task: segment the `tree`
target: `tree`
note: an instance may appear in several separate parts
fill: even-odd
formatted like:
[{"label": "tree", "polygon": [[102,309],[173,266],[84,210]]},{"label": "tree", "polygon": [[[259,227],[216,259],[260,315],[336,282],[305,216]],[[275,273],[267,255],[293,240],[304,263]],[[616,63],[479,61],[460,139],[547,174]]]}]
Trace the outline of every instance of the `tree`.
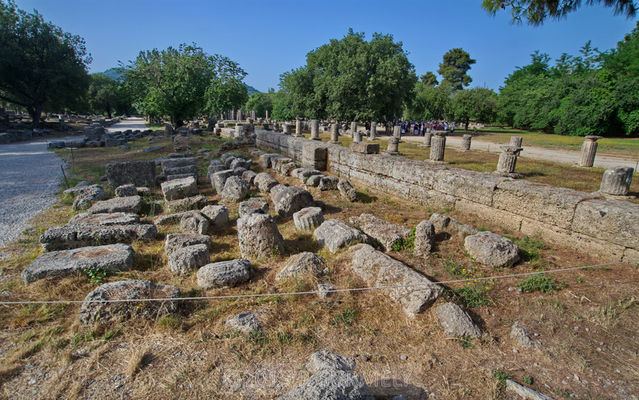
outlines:
[{"label": "tree", "polygon": [[405,119],[422,120],[443,120],[450,112],[450,104],[449,97],[453,91],[448,83],[443,83],[437,86],[426,85],[422,82],[416,82],[414,91],[415,95],[412,101],[408,106],[405,115]]},{"label": "tree", "polygon": [[190,119],[204,112],[206,108],[215,113],[231,108],[220,108],[229,105],[242,105],[246,100],[246,88],[240,89],[242,79],[246,74],[236,63],[220,55],[209,56],[197,45],[181,44],[177,49],[170,47],[161,51],[156,49],[140,52],[136,60],[125,69],[126,78],[137,95],[137,104],[147,116],[156,117],[169,116],[172,124],[179,128],[185,119]]},{"label": "tree", "polygon": [[266,111],[268,111],[270,115],[272,115],[273,109],[273,101],[274,93],[272,90],[267,93],[253,93],[249,98],[244,108],[247,112],[253,109],[256,113],[256,116],[266,118]]},{"label": "tree", "polygon": [[118,83],[114,80],[105,75],[99,73],[90,75],[91,81],[88,91],[88,101],[92,111],[96,113],[106,113],[110,119],[118,101]]},{"label": "tree", "polygon": [[422,75],[421,80],[422,83],[427,86],[437,86],[439,82],[438,82],[437,78],[433,72],[428,71],[426,74]]},{"label": "tree", "polygon": [[[532,25],[540,25],[549,17],[555,19],[560,19],[579,8],[582,4],[581,0],[562,1],[554,0],[482,0],[482,6],[489,14],[494,15],[501,9],[505,10],[510,9],[513,23],[521,23],[523,19]],[[602,4],[607,7],[613,7],[615,15],[624,14],[628,18],[636,16],[637,6],[635,0],[587,0],[586,4]]]},{"label": "tree", "polygon": [[38,127],[42,110],[54,108],[58,110],[75,103],[86,92],[89,82],[87,66],[92,60],[86,49],[85,42],[81,37],[64,32],[61,28],[45,21],[38,12],[28,13],[18,8],[13,0],[4,1],[0,0],[0,99],[26,108],[32,118],[33,128]]},{"label": "tree", "polygon": [[461,90],[464,86],[468,86],[472,82],[472,78],[466,74],[470,69],[472,64],[476,64],[476,60],[470,58],[470,56],[467,52],[460,48],[453,48],[444,54],[443,61],[439,66],[438,72],[444,79],[443,81],[449,83],[454,90]]},{"label": "tree", "polygon": [[279,105],[273,110],[287,110],[298,116],[317,118],[331,117],[343,120],[387,120],[398,118],[401,114],[403,107],[411,98],[413,86],[417,79],[412,64],[408,61],[401,42],[395,43],[391,35],[373,34],[371,41],[366,41],[363,33],[354,33],[352,28],[345,37],[340,40],[333,39],[328,43],[308,53],[306,65],[282,75],[280,82],[281,90],[286,99],[278,99]]},{"label": "tree", "polygon": [[484,88],[474,88],[472,89],[458,91],[452,94],[450,99],[453,118],[457,121],[462,121],[465,125],[465,129],[467,129],[471,119],[478,122],[492,122],[496,119],[497,96],[495,92],[490,89]]}]

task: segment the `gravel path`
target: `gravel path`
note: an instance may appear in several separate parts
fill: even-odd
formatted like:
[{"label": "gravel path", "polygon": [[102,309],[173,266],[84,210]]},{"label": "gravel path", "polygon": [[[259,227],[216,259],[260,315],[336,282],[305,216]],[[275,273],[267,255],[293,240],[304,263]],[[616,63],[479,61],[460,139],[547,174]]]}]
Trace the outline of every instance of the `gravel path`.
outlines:
[{"label": "gravel path", "polygon": [[113,125],[106,130],[110,132],[129,130],[146,130],[147,128],[146,123],[144,118],[130,117],[118,123]]},{"label": "gravel path", "polygon": [[[0,145],[0,247],[17,238],[25,228],[28,221],[38,213],[51,206],[56,200],[55,194],[58,189],[61,177],[61,168],[62,160],[53,152],[47,150],[47,143],[53,139],[41,139],[34,141]],[[77,139],[77,137],[69,137],[67,138],[56,138],[55,140]]]},{"label": "gravel path", "polygon": [[[522,158],[530,158],[572,164],[577,164],[580,157],[580,152],[568,150],[556,150],[539,147],[526,146],[525,137],[522,146],[524,150],[520,153]],[[597,155],[594,164],[595,167],[609,168],[616,167],[628,167],[635,168],[639,160],[630,160],[611,156]],[[482,150],[497,153],[502,152],[499,146],[504,145],[480,140],[473,138],[471,145],[471,150]],[[462,138],[457,136],[447,136],[446,140],[446,144],[457,148],[461,147]],[[402,136],[403,141],[422,143],[425,138],[416,136]]]}]

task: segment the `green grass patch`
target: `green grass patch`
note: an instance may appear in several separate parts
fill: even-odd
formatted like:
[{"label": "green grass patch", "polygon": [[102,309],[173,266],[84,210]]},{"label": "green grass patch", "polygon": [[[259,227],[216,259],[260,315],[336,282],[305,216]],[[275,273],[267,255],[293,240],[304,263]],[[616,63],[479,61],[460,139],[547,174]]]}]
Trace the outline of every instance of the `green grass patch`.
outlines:
[{"label": "green grass patch", "polygon": [[517,285],[523,292],[528,293],[538,291],[544,293],[549,293],[553,291],[558,291],[566,287],[564,282],[557,281],[557,279],[551,276],[544,274],[537,274],[539,275],[534,275],[518,283]]}]

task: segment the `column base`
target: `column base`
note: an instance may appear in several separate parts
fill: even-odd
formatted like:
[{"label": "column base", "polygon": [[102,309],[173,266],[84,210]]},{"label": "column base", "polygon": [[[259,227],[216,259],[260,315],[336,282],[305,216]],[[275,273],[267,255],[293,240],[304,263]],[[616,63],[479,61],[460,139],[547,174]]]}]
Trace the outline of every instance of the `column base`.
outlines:
[{"label": "column base", "polygon": [[524,175],[517,173],[508,173],[495,171],[491,174],[499,176],[504,177],[515,179],[523,179],[524,177]]},{"label": "column base", "polygon": [[637,199],[637,196],[633,195],[624,195],[626,196],[618,195],[614,195],[603,193],[599,191],[595,191],[597,192],[590,193],[595,196],[599,196],[603,197],[607,199],[620,200],[624,200]]}]

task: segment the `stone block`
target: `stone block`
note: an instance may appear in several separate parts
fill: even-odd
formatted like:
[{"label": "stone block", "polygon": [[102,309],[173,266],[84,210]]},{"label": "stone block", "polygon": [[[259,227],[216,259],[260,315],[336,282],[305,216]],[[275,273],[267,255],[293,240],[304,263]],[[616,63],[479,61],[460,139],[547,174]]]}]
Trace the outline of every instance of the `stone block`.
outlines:
[{"label": "stone block", "polygon": [[380,146],[378,143],[358,142],[351,142],[349,146],[349,150],[356,153],[367,154],[379,154],[380,150]]},{"label": "stone block", "polygon": [[106,165],[106,175],[109,183],[113,189],[122,185],[131,183],[137,186],[142,186],[151,187],[155,186],[156,182],[155,163],[152,161],[130,161],[126,162],[111,162]]}]

